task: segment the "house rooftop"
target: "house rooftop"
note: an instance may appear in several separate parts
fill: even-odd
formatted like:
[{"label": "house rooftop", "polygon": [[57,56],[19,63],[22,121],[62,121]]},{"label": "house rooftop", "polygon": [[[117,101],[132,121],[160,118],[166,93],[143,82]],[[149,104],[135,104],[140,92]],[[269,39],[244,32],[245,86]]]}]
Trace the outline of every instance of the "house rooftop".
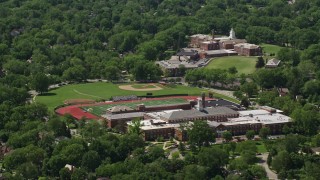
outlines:
[{"label": "house rooftop", "polygon": [[279,65],[281,61],[275,58],[270,59],[267,63],[266,66],[278,66]]},{"label": "house rooftop", "polygon": [[311,148],[312,152],[317,153],[319,153],[320,151],[320,147],[313,147],[315,148]]}]

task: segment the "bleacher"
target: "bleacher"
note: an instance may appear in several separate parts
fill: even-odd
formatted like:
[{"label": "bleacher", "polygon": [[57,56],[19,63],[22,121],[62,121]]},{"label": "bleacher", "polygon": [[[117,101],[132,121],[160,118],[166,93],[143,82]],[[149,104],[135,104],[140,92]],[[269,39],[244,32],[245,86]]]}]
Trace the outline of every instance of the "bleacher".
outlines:
[{"label": "bleacher", "polygon": [[126,96],[114,96],[110,99],[115,102],[120,101],[125,101],[136,100],[140,99],[135,95],[130,95]]}]

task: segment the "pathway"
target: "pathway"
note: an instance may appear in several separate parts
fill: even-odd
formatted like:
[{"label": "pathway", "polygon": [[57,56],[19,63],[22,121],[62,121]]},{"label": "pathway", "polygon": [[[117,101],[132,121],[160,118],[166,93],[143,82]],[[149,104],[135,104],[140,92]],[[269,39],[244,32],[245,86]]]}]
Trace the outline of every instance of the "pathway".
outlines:
[{"label": "pathway", "polygon": [[267,173],[267,176],[269,179],[276,180],[278,179],[277,174],[270,169],[267,163],[267,161],[268,153],[264,153],[261,155],[256,156],[262,159],[260,161],[258,164],[264,167]]}]

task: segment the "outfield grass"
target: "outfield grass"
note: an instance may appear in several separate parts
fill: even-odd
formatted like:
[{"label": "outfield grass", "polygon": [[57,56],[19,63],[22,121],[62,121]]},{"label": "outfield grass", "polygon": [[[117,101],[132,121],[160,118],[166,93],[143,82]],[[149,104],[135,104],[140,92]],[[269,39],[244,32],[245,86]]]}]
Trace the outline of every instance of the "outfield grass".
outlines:
[{"label": "outfield grass", "polygon": [[243,74],[242,73],[246,74],[250,74],[254,72],[255,70],[255,66],[257,59],[257,57],[253,57],[235,56],[226,56],[228,57],[224,57],[216,58],[212,59],[211,62],[204,68],[211,69],[227,69],[231,67],[236,67],[238,71],[239,74]]},{"label": "outfield grass", "polygon": [[263,47],[263,52],[266,53],[270,53],[268,54],[272,53],[276,55],[277,55],[277,54],[280,50],[282,47],[280,46],[269,44],[261,44],[262,49]]},{"label": "outfield grass", "polygon": [[138,89],[142,89],[155,88],[157,87],[151,84],[135,84],[131,86],[134,88]]},{"label": "outfield grass", "polygon": [[[130,95],[146,95],[147,91],[144,92],[123,90],[118,87],[120,85],[110,83],[99,82],[93,83],[75,84],[64,86],[57,89],[52,90],[45,94],[35,98],[36,102],[42,103],[48,106],[51,111],[56,107],[63,104],[65,100],[70,99],[90,99],[97,100],[108,99],[113,96]],[[200,88],[194,87],[190,87],[179,85],[172,87],[165,86],[162,90],[154,91],[149,91],[156,95],[179,94],[199,95],[202,92],[208,92],[205,90]],[[239,103],[237,100],[215,93],[214,96],[218,98],[223,98],[234,102]]]}]

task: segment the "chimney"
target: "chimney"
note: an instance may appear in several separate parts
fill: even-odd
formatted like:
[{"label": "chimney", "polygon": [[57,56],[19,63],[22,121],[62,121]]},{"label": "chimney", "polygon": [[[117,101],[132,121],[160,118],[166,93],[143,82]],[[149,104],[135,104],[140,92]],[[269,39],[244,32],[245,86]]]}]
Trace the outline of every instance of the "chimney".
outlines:
[{"label": "chimney", "polygon": [[201,95],[202,101],[202,107],[205,108],[205,95],[204,91]]}]

